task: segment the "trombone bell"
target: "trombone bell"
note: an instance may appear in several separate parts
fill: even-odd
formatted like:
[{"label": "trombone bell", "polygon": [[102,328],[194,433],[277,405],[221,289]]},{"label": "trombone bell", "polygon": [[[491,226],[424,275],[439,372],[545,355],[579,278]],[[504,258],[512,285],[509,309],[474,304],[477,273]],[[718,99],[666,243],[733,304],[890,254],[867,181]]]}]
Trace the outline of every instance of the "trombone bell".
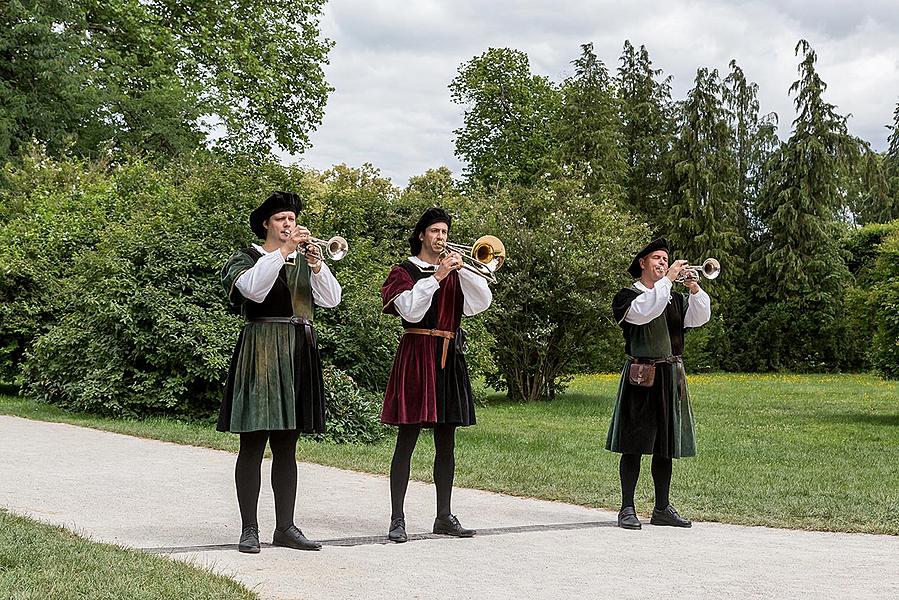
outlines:
[{"label": "trombone bell", "polygon": [[462,255],[465,269],[482,277],[492,283],[496,282],[495,272],[503,265],[506,255],[504,245],[496,236],[486,235],[479,238],[470,246],[446,242],[440,256],[441,260],[450,251],[457,252]]}]

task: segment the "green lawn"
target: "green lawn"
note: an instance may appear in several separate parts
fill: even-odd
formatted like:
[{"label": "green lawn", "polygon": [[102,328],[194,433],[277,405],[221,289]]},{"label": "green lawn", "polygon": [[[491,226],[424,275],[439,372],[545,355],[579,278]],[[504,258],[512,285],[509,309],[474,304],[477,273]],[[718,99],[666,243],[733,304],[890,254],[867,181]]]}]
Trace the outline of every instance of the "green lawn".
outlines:
[{"label": "green lawn", "polygon": [[21,600],[66,600],[70,599],[163,600],[188,597],[198,600],[258,600],[258,596],[233,580],[166,558],[154,556],[109,545],[90,542],[64,529],[35,522],[0,510],[0,597]]},{"label": "green lawn", "polygon": [[[690,375],[690,390],[697,422],[699,456],[675,462],[672,501],[685,516],[700,520],[826,530],[899,534],[899,382],[884,381],[868,375],[715,375]],[[478,410],[478,425],[459,432],[457,445],[457,485],[600,507],[617,509],[620,502],[616,455],[603,450],[618,375],[598,375],[577,377],[568,392],[554,402],[520,405],[493,396],[489,406]],[[236,450],[236,436],[214,432],[212,425],[185,424],[157,420],[144,422],[106,420],[64,412],[11,397],[0,397],[0,412],[34,418],[61,421],[182,443]],[[392,438],[371,446],[340,446],[303,440],[297,453],[302,460],[376,473],[387,472],[392,449]],[[415,455],[413,477],[430,481],[432,442],[424,436]],[[637,494],[638,511],[651,509],[652,489],[647,457]],[[455,506],[462,516],[466,507]]]}]

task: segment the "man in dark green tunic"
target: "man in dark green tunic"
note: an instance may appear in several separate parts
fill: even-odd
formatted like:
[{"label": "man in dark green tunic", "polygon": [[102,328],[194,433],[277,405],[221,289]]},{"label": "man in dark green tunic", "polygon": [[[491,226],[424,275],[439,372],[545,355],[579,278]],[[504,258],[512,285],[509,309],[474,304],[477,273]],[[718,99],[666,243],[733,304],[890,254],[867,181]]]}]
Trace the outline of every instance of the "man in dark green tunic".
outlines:
[{"label": "man in dark green tunic", "polygon": [[324,393],[319,353],[312,321],[314,304],[324,307],[335,307],[341,300],[341,287],[321,258],[318,246],[310,242],[310,231],[295,222],[300,206],[298,197],[293,193],[275,192],[250,215],[251,230],[265,242],[235,252],[222,270],[222,283],[232,305],[239,308],[246,321],[238,339],[232,359],[217,427],[218,431],[228,431],[240,434],[240,447],[235,472],[238,501],[243,525],[238,548],[241,552],[258,553],[260,548],[256,513],[261,482],[261,465],[267,441],[272,449],[272,485],[275,503],[276,521],[273,545],[317,551],[322,545],[307,539],[293,521],[297,484],[296,445],[300,433],[320,433],[324,431]]},{"label": "man in dark green tunic", "polygon": [[607,449],[622,454],[619,467],[622,492],[622,506],[618,516],[618,526],[628,529],[641,529],[641,524],[635,512],[634,494],[639,475],[642,454],[651,454],[655,496],[655,504],[650,523],[690,528],[691,522],[679,515],[669,502],[673,458],[695,455],[694,423],[688,395],[682,358],[684,330],[705,324],[710,318],[710,298],[700,287],[694,276],[684,282],[690,293],[686,295],[672,291],[672,285],[688,263],[680,259],[669,266],[669,243],[662,237],[645,246],[633,259],[628,272],[637,279],[631,287],[623,289],[613,299],[613,313],[623,332],[628,358],[624,367],[606,445]]}]

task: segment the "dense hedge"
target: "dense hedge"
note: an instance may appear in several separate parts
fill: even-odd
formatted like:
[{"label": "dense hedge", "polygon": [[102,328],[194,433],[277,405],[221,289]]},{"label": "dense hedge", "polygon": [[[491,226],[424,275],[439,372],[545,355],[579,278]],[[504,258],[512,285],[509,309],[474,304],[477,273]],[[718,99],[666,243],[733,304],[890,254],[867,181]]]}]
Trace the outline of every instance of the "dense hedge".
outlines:
[{"label": "dense hedge", "polygon": [[[468,359],[473,374],[521,399],[553,397],[573,372],[617,370],[622,358],[620,331],[609,317],[610,296],[628,281],[623,269],[648,235],[645,227],[624,212],[586,197],[576,182],[558,180],[530,188],[493,190],[459,187],[445,168],[427,172],[401,191],[368,166],[357,169],[340,166],[322,175],[269,161],[199,155],[162,168],[136,158],[116,163],[49,159],[37,152],[0,171],[0,380],[18,379],[27,395],[74,409],[128,416],[165,415],[210,419],[219,404],[223,377],[242,320],[228,310],[218,279],[222,263],[234,250],[253,241],[246,217],[271,189],[293,189],[306,200],[300,221],[320,237],[344,235],[352,248],[346,259],[331,264],[345,291],[340,307],[315,312],[327,377],[333,439],[370,440],[383,433],[375,416],[401,330],[398,319],[381,314],[379,288],[391,266],[408,255],[408,231],[424,208],[440,204],[454,215],[453,240],[466,243],[487,232],[500,236],[509,252],[491,310],[464,323],[472,341]],[[691,369],[816,370],[875,368],[886,376],[899,377],[899,222],[854,230],[843,243],[853,275],[831,320],[805,319],[801,300],[767,303],[720,295],[708,284],[716,306],[713,322],[688,336],[687,360]]]},{"label": "dense hedge", "polygon": [[847,299],[847,320],[853,332],[856,343],[864,349],[867,361],[883,376],[889,378],[899,378],[899,219],[885,224],[874,224],[863,227],[847,238],[845,246],[852,251],[854,260],[850,263],[856,282]]}]

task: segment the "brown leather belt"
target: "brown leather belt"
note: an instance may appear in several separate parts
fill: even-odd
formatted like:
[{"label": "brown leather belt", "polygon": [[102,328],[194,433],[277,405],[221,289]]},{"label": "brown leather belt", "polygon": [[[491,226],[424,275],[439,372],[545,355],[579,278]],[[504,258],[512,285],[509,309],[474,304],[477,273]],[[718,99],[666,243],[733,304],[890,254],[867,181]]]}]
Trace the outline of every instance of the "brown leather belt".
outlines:
[{"label": "brown leather belt", "polygon": [[441,369],[445,369],[446,360],[448,352],[449,343],[455,336],[455,332],[433,329],[408,328],[404,330],[406,334],[425,335],[443,338],[443,350],[441,362]]}]

